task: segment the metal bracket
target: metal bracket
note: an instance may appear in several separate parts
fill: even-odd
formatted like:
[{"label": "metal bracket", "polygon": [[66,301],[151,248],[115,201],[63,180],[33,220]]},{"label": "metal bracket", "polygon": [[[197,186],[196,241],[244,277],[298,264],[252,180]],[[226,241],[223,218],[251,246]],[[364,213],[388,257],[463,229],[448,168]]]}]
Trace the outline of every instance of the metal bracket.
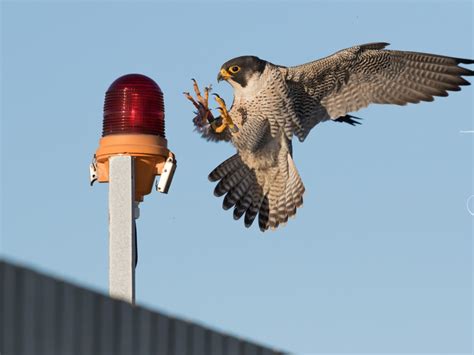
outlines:
[{"label": "metal bracket", "polygon": [[175,162],[174,157],[171,156],[169,157],[168,157],[164,165],[162,173],[160,177],[159,182],[156,182],[156,190],[162,193],[168,193],[169,188],[172,182],[172,181],[176,167],[176,160]]},{"label": "metal bracket", "polygon": [[134,201],[133,206],[133,218],[136,219],[134,220],[139,219],[140,215],[140,210],[139,203],[141,202]]},{"label": "metal bracket", "polygon": [[97,181],[98,178],[97,167],[96,159],[95,154],[89,168],[90,170],[90,185],[92,186],[95,181]]}]

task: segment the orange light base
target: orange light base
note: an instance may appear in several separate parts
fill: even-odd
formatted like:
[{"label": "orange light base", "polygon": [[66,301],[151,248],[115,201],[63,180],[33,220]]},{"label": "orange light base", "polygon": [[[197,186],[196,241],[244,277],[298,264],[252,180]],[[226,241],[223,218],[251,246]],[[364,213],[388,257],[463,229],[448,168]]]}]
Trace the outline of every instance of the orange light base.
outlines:
[{"label": "orange light base", "polygon": [[100,139],[98,148],[95,155],[97,167],[97,180],[102,183],[109,181],[109,157],[116,155],[127,155],[135,157],[135,200],[139,202],[143,201],[143,197],[151,192],[154,180],[156,175],[161,175],[165,162],[168,157],[174,157],[173,153],[167,149],[167,140],[159,136],[143,134],[116,134],[106,136]]}]

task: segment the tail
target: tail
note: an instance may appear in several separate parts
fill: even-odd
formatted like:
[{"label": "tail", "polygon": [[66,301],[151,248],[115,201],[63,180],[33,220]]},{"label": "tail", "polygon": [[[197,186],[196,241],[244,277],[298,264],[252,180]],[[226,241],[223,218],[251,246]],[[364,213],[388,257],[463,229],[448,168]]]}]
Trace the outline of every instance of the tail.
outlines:
[{"label": "tail", "polygon": [[252,169],[243,162],[239,154],[234,155],[215,168],[209,175],[209,180],[213,182],[219,181],[214,190],[214,195],[219,197],[225,195],[223,202],[223,208],[227,210],[234,206],[233,216],[236,221],[244,215],[244,223],[247,228],[251,226],[258,215],[259,230],[264,231],[270,228],[274,229],[286,223],[289,217],[294,216],[298,207],[302,206],[305,188],[297,171],[291,156],[288,152],[284,152],[276,166],[266,169]]}]

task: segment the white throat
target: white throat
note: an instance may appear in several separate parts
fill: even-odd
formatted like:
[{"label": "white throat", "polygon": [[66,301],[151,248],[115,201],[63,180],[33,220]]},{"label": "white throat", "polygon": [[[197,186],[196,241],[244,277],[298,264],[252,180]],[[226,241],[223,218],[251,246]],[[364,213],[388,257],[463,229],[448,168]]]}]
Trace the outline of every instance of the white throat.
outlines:
[{"label": "white throat", "polygon": [[229,84],[233,87],[234,91],[234,95],[235,99],[249,99],[254,97],[262,90],[266,83],[265,77],[267,77],[268,65],[262,73],[255,73],[249,78],[245,87],[243,87],[238,83],[234,81],[230,78],[228,80]]}]

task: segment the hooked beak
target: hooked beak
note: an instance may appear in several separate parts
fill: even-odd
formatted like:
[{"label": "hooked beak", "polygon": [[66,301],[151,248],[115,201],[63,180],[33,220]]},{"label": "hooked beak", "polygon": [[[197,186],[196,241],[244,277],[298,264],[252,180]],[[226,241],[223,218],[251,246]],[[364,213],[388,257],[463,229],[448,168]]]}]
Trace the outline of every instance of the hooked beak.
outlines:
[{"label": "hooked beak", "polygon": [[228,73],[228,71],[222,68],[219,73],[217,77],[217,81],[220,82],[222,80],[226,80],[232,76]]}]

